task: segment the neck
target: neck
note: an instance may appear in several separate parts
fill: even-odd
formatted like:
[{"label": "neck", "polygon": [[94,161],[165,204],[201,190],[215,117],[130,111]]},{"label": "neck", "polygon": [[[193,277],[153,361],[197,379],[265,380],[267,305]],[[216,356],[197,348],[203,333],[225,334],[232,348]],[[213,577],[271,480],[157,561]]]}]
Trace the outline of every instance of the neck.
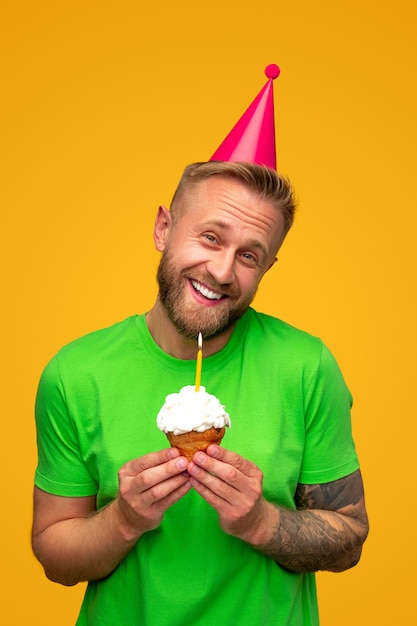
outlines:
[{"label": "neck", "polygon": [[[150,311],[146,314],[146,321],[150,332],[154,340],[163,351],[172,356],[179,359],[190,360],[196,358],[197,348],[197,337],[193,339],[188,338],[181,334],[171,322],[164,307],[158,298]],[[204,356],[209,356],[221,350],[228,343],[233,331],[232,327],[220,335],[212,339],[205,340],[203,336],[203,344]]]}]

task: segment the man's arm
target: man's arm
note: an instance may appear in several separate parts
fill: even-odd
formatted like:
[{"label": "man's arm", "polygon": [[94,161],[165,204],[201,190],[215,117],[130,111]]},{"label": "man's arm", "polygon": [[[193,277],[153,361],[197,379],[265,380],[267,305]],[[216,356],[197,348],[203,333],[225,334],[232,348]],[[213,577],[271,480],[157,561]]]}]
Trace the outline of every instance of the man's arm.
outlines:
[{"label": "man's arm", "polygon": [[74,498],[57,496],[45,492],[35,487],[34,494],[34,519],[32,533],[32,546],[35,555],[42,564],[48,579],[66,585],[73,585],[81,581],[99,579],[109,574],[133,546],[136,541],[126,541],[119,530],[114,503],[97,512],[95,504],[95,496]]},{"label": "man's arm", "polygon": [[368,533],[368,521],[365,506],[361,475],[359,471],[333,482],[316,485],[298,485],[295,497],[297,508],[296,512],[279,507],[273,514],[275,521],[272,534],[264,545],[259,545],[258,549],[267,554],[289,570],[304,572],[322,570],[340,572],[352,567],[358,563],[363,545]]},{"label": "man's arm", "polygon": [[129,462],[120,469],[119,476],[119,494],[110,504],[96,512],[95,497],[68,498],[47,493],[35,487],[32,538],[33,551],[44,567],[47,578],[65,585],[73,585],[81,581],[101,579],[110,574],[133,547],[144,533],[157,527],[162,520],[166,510],[186,494],[190,487],[185,470],[187,463],[177,450],[167,449]]},{"label": "man's arm", "polygon": [[368,523],[364,501],[362,478],[359,471],[339,480],[321,485],[299,485],[295,497],[296,511],[273,505],[262,497],[262,473],[253,463],[223,448],[211,446],[205,455],[197,453],[188,469],[192,477],[191,484],[218,512],[220,524],[224,531],[245,541],[289,570],[301,572],[308,572],[320,570],[342,571],[356,564],[360,557],[362,545],[368,533]]}]

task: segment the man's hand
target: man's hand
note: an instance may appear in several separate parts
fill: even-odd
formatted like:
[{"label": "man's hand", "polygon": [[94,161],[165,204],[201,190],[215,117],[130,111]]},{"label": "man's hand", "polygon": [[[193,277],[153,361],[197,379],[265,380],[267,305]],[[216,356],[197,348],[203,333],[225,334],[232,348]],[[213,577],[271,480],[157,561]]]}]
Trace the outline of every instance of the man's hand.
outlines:
[{"label": "man's hand", "polygon": [[177,449],[172,448],[153,453],[128,462],[119,470],[119,494],[115,502],[120,516],[121,528],[124,537],[128,540],[140,537],[143,533],[155,528],[161,523],[165,511],[184,496],[190,488],[189,477],[186,471],[187,467],[187,460],[180,456]]},{"label": "man's hand", "polygon": [[206,450],[207,454],[199,452],[194,455],[194,461],[188,465],[191,485],[218,513],[220,525],[225,532],[250,543],[256,543],[255,537],[269,514],[267,504],[262,495],[262,484],[263,476],[261,471],[256,465],[244,458],[222,447],[213,444]]}]

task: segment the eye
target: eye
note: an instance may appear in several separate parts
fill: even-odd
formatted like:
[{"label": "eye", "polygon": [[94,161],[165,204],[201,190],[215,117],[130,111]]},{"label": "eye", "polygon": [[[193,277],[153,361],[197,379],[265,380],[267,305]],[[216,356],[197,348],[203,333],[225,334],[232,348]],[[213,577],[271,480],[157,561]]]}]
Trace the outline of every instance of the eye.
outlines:
[{"label": "eye", "polygon": [[217,239],[213,234],[209,233],[205,233],[201,236],[208,242],[212,244],[216,244],[218,243]]},{"label": "eye", "polygon": [[246,263],[251,264],[255,264],[257,263],[257,259],[252,253],[248,252],[243,252],[242,254],[241,252],[241,257]]}]

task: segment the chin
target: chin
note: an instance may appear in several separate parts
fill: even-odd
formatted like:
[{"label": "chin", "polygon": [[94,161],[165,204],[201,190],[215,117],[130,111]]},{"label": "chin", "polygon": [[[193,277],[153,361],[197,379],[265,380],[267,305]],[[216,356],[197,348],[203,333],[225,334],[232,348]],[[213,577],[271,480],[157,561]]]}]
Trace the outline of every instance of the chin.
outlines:
[{"label": "chin", "polygon": [[187,315],[176,316],[171,320],[177,329],[183,336],[193,339],[197,337],[199,332],[201,332],[205,340],[212,339],[217,337],[230,330],[243,315],[246,311],[248,307],[239,310],[218,312],[215,315],[212,306],[208,310],[202,313],[191,312]]}]

